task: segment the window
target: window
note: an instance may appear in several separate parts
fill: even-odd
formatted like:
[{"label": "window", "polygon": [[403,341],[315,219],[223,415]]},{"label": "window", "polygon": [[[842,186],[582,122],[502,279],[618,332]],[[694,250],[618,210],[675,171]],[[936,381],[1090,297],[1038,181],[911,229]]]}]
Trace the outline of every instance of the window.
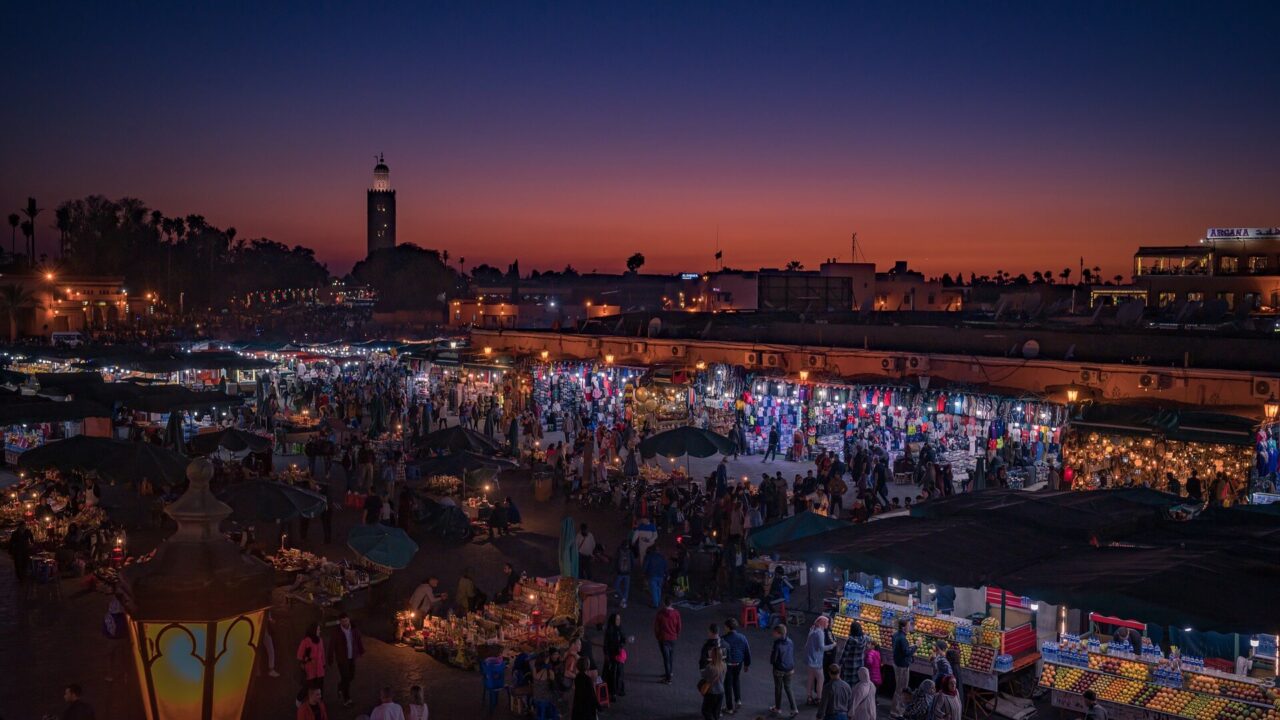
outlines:
[{"label": "window", "polygon": [[1231,292],[1227,292],[1223,291],[1216,294],[1217,299],[1225,301],[1229,310],[1235,308],[1235,293]]},{"label": "window", "polygon": [[1173,292],[1160,292],[1158,295],[1158,307],[1162,308],[1169,307],[1176,303],[1177,294]]},{"label": "window", "polygon": [[929,293],[927,297],[927,301],[929,306],[932,306],[935,302],[935,296],[933,293]]},{"label": "window", "polygon": [[1187,302],[1203,302],[1204,297],[1202,292],[1187,292]]},{"label": "window", "polygon": [[1266,272],[1268,268],[1268,257],[1263,255],[1253,255],[1248,258],[1248,268],[1251,273],[1257,274]]},{"label": "window", "polygon": [[1219,272],[1226,274],[1233,274],[1238,272],[1238,258],[1229,256],[1224,256],[1219,259]]},{"label": "window", "polygon": [[1243,307],[1251,311],[1257,310],[1260,306],[1261,302],[1261,294],[1256,292],[1247,292],[1249,293],[1244,293],[1242,299]]}]

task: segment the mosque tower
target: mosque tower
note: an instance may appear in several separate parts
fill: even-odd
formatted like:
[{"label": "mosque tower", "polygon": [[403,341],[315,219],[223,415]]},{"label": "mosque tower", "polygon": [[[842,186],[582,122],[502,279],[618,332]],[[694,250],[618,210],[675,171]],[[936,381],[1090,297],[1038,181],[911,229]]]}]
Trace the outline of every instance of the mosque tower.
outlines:
[{"label": "mosque tower", "polygon": [[394,248],[396,244],[396,218],[395,191],[390,187],[389,170],[381,153],[374,169],[374,178],[373,187],[367,191],[368,199],[367,213],[368,221],[367,254],[371,256],[378,250]]}]

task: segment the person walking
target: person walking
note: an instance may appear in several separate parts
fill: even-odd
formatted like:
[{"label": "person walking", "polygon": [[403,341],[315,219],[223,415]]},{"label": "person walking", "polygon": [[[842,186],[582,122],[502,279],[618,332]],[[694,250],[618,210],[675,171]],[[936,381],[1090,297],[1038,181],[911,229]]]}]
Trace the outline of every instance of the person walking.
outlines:
[{"label": "person walking", "polygon": [[792,679],[795,668],[794,642],[788,637],[787,626],[779,623],[773,630],[773,640],[770,656],[770,662],[773,673],[774,687],[774,704],[770,709],[770,713],[780,715],[782,711],[782,700],[784,693],[790,707],[790,718],[799,715],[792,688]]},{"label": "person walking", "polygon": [[710,663],[713,650],[719,648],[724,649],[723,641],[716,623],[710,623],[708,627],[708,635],[700,651],[698,666],[700,670],[704,668]]},{"label": "person walking", "polygon": [[878,691],[883,682],[882,667],[882,658],[879,645],[876,641],[869,641],[866,653],[866,659],[865,666],[868,670],[870,675],[871,681]]},{"label": "person walking", "polygon": [[626,609],[628,601],[631,582],[631,575],[633,568],[633,551],[631,543],[624,539],[618,545],[614,562],[615,576],[613,586],[615,593],[619,596],[621,609]]},{"label": "person walking", "polygon": [[643,563],[643,571],[645,575],[651,596],[652,607],[659,608],[668,571],[668,563],[666,557],[654,546],[650,546]]},{"label": "person walking", "polygon": [[580,531],[575,540],[578,556],[579,578],[589,580],[593,579],[592,573],[591,560],[596,548],[596,541],[593,534],[589,531],[587,523],[581,523]]},{"label": "person walking", "polygon": [[680,614],[673,606],[670,598],[666,598],[661,609],[656,615],[654,623],[654,632],[662,656],[664,673],[661,682],[665,684],[671,684],[673,676],[674,647],[682,628],[682,620]]},{"label": "person walking", "polygon": [[405,720],[405,716],[403,710],[399,704],[394,701],[394,695],[391,688],[384,686],[380,691],[379,695],[380,699],[380,704],[374,708],[369,717],[369,720]]},{"label": "person walking", "polygon": [[408,706],[408,715],[407,720],[429,720],[429,710],[425,699],[423,690],[421,686],[415,685],[410,688],[410,698]]},{"label": "person walking", "polygon": [[853,692],[851,687],[841,676],[841,667],[834,663],[827,666],[826,671],[827,681],[819,702],[816,717],[820,720],[848,720],[848,713],[852,703]]},{"label": "person walking", "polygon": [[844,646],[839,663],[841,667],[841,677],[852,687],[858,680],[858,671],[865,666],[868,640],[859,622],[853,621],[850,628],[850,635]]},{"label": "person walking", "polygon": [[718,720],[725,692],[724,681],[726,673],[726,665],[723,654],[719,647],[712,651],[711,659],[708,665],[701,670],[700,679],[698,689],[702,696],[701,712],[703,720]]},{"label": "person walking", "polygon": [[340,678],[338,690],[344,706],[349,707],[353,704],[350,690],[356,668],[356,662],[364,653],[361,633],[352,623],[346,612],[340,614],[338,626],[331,633],[328,651],[330,663],[337,663]]},{"label": "person walking", "polygon": [[608,686],[611,699],[625,697],[624,670],[627,659],[626,646],[630,640],[622,627],[622,619],[620,614],[615,612],[608,617],[604,638],[604,681]]},{"label": "person walking", "polygon": [[877,716],[876,697],[876,688],[868,668],[864,667],[859,670],[856,684],[852,686],[851,698],[848,713],[848,720],[876,720]]},{"label": "person walking", "polygon": [[725,623],[727,631],[723,639],[727,652],[723,653],[726,665],[725,686],[725,711],[730,715],[735,714],[742,703],[742,694],[740,678],[741,673],[749,671],[751,660],[750,647],[746,636],[738,630],[738,620],[730,617]]},{"label": "person walking", "polygon": [[776,425],[770,427],[766,452],[761,463],[768,463],[771,456],[776,460],[779,450],[780,437],[778,429]]},{"label": "person walking", "polygon": [[892,637],[892,661],[894,676],[893,702],[889,716],[895,720],[902,717],[905,707],[905,692],[909,690],[910,669],[915,652],[909,641],[906,630],[907,624],[906,620],[898,620],[896,630]]},{"label": "person walking", "polygon": [[836,643],[827,643],[825,631],[829,624],[829,620],[825,615],[821,615],[815,621],[810,630],[806,640],[804,658],[807,671],[806,686],[806,704],[815,706],[821,698],[824,682],[823,656],[825,652],[834,648]]},{"label": "person walking", "polygon": [[[959,698],[955,676],[948,675],[943,677],[934,703],[934,709],[929,720],[961,720],[962,714],[962,708]],[[1105,720],[1105,717],[1101,719],[1093,717],[1086,712],[1086,720]]]},{"label": "person walking", "polygon": [[298,706],[296,714],[296,720],[328,720],[327,708],[324,703],[322,697],[322,689],[318,688],[311,688],[307,690],[305,700]]},{"label": "person walking", "polygon": [[[296,657],[299,662],[305,689],[319,689],[323,687],[325,673],[326,657],[324,643],[320,636],[321,629],[319,622],[313,622],[309,626],[297,649]],[[305,697],[305,693],[300,693],[300,697]]]}]

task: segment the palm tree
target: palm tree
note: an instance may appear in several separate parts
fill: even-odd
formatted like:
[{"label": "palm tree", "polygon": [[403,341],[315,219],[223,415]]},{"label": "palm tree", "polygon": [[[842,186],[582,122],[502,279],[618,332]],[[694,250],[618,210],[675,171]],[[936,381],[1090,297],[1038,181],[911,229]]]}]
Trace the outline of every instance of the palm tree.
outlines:
[{"label": "palm tree", "polygon": [[38,207],[35,198],[29,197],[25,208],[20,211],[27,217],[27,221],[31,226],[29,235],[26,232],[28,238],[29,250],[28,261],[33,268],[35,263],[36,249],[35,218],[44,210]]},{"label": "palm tree", "polygon": [[0,312],[8,319],[9,327],[9,341],[13,342],[17,335],[17,315],[21,310],[34,308],[38,309],[42,307],[34,294],[29,290],[17,284],[0,285]]},{"label": "palm tree", "polygon": [[1065,268],[1058,274],[1064,284],[1067,284],[1071,275],[1071,268]]},{"label": "palm tree", "polygon": [[55,226],[59,231],[59,258],[65,258],[68,240],[68,235],[70,227],[70,208],[65,204],[55,209]]},{"label": "palm tree", "polygon": [[803,270],[803,264],[797,260],[793,260],[788,262],[785,269],[788,271],[796,271]]},{"label": "palm tree", "polygon": [[[28,220],[22,222],[20,228],[24,236],[25,242],[25,247],[29,252],[34,246],[34,226],[32,222]],[[34,258],[28,256],[27,260],[30,267],[34,267]]]},{"label": "palm tree", "polygon": [[16,213],[12,213],[8,215],[8,221],[11,227],[11,255],[16,256],[16,233],[21,221],[20,215]]}]

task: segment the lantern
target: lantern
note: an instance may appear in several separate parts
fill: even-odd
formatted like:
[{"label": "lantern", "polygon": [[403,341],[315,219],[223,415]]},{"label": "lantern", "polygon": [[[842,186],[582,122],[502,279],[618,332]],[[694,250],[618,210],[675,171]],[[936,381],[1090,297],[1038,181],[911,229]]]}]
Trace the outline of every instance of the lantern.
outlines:
[{"label": "lantern", "polygon": [[1276,420],[1279,413],[1280,415],[1280,401],[1277,401],[1274,397],[1264,403],[1264,413],[1268,422],[1272,422]]},{"label": "lantern", "polygon": [[147,720],[237,720],[243,716],[256,655],[262,637],[265,611],[270,607],[274,573],[267,564],[244,554],[218,531],[219,523],[231,513],[231,508],[215,498],[208,488],[214,466],[204,457],[188,465],[189,490],[165,510],[179,525],[176,533],[159,546],[152,560],[131,566],[121,573],[134,659]]},{"label": "lantern", "polygon": [[1079,390],[1074,387],[1069,387],[1066,391],[1067,400],[1069,404],[1073,404],[1077,402],[1079,395]]}]

